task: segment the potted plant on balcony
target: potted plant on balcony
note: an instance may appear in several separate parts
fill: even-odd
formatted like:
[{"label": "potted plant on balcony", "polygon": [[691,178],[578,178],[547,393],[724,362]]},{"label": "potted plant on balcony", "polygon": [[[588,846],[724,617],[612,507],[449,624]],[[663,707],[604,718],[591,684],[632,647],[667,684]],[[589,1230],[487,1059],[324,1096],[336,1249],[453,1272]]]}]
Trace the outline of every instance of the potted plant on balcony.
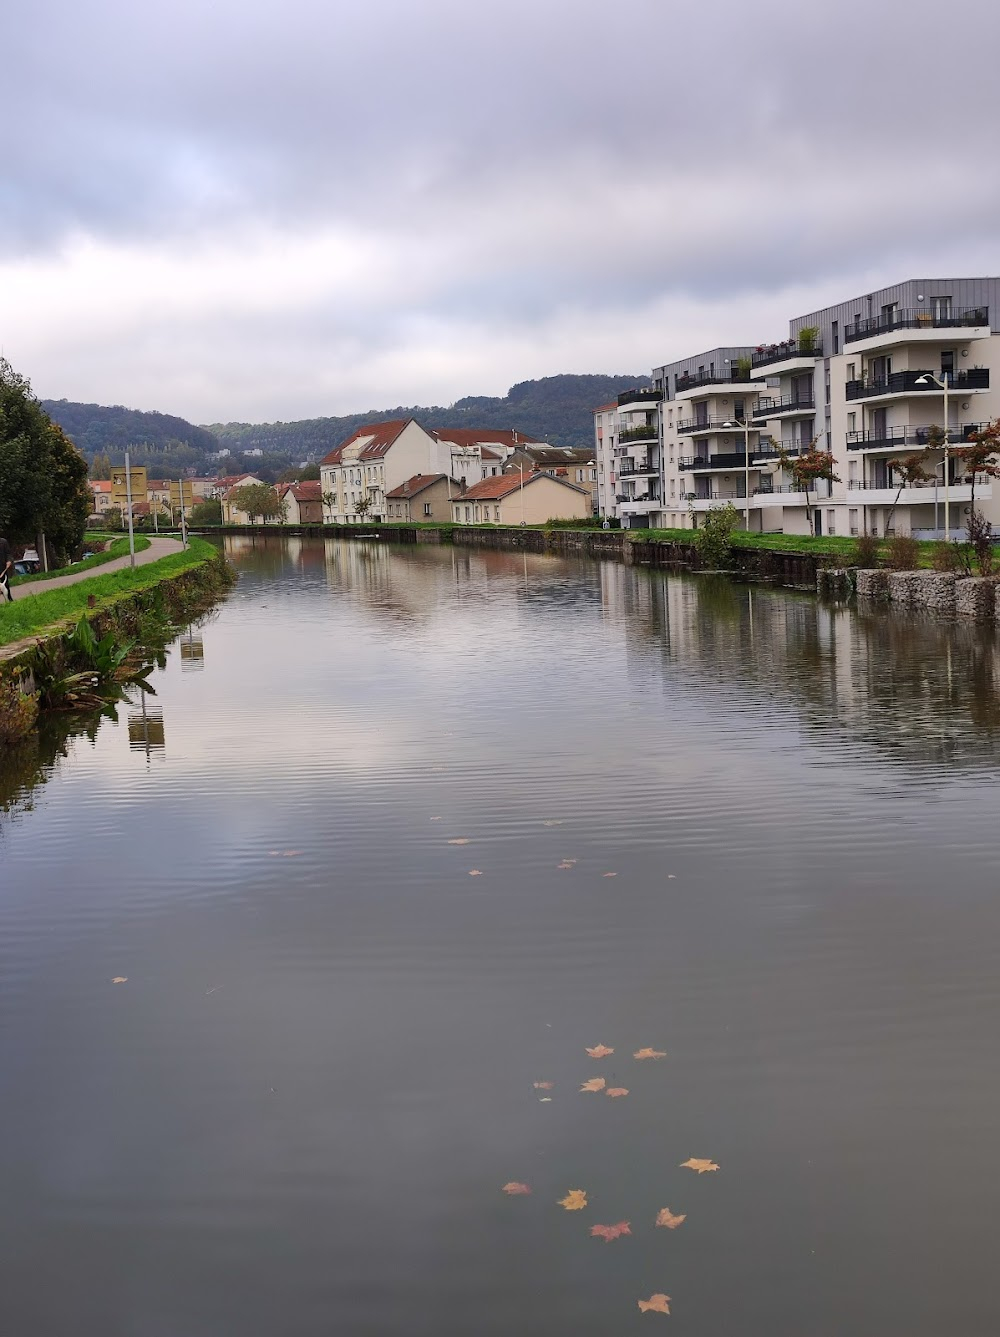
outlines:
[{"label": "potted plant on balcony", "polygon": [[736,368],[737,370],[736,379],[741,380],[748,380],[752,369],[752,361],[751,357],[744,356],[737,359]]},{"label": "potted plant on balcony", "polygon": [[802,327],[798,333],[798,352],[805,354],[812,354],[815,349],[817,340],[819,333],[819,328],[815,326]]}]

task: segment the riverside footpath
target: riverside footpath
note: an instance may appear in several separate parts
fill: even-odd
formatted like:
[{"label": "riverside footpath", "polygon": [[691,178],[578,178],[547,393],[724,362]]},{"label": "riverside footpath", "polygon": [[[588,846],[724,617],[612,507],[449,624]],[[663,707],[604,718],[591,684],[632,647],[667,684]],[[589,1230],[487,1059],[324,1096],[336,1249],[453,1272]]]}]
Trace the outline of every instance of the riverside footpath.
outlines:
[{"label": "riverside footpath", "polygon": [[[48,579],[19,584],[15,582],[12,588],[15,601],[112,573],[130,566],[130,556],[126,555],[88,569]],[[171,538],[150,538],[149,548],[135,554],[135,563],[137,567],[183,551],[181,541]]]}]

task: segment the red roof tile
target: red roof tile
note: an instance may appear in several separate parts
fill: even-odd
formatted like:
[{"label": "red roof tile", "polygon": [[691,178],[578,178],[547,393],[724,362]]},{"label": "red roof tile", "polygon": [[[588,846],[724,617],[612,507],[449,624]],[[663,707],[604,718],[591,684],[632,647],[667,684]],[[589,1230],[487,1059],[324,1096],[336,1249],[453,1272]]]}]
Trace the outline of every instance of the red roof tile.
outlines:
[{"label": "red roof tile", "polygon": [[[462,495],[454,497],[454,501],[490,499],[500,499],[520,489],[522,480],[520,470],[484,479],[471,487]],[[541,479],[545,478],[589,495],[588,491],[553,475],[542,472],[533,472],[523,474],[523,482],[525,487]]]},{"label": "red roof tile", "polygon": [[436,428],[432,433],[439,441],[448,441],[460,446],[467,447],[479,444],[491,443],[512,446],[523,444],[541,444],[528,434],[516,429],[482,429]]},{"label": "red roof tile", "polygon": [[[408,479],[402,484],[386,493],[386,499],[407,499],[418,494],[435,483],[448,477],[443,472],[430,475],[417,474]],[[455,486],[457,495],[460,485],[456,481]]]},{"label": "red roof tile", "polygon": [[592,411],[595,413],[607,412],[618,408],[617,402],[614,401],[609,403],[599,406]]},{"label": "red roof tile", "polygon": [[405,428],[414,419],[404,419],[364,425],[358,429],[324,458],[320,463],[329,465],[341,463],[343,450],[350,445],[365,438],[372,438],[361,451],[358,458],[362,460],[382,457]]}]

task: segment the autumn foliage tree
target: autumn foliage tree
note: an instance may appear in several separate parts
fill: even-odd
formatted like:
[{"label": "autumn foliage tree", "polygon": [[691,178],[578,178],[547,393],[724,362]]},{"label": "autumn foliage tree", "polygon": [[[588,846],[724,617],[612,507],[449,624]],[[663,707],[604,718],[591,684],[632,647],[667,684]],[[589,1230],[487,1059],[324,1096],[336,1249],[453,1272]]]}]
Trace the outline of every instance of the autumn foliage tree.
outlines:
[{"label": "autumn foliage tree", "polygon": [[778,447],[778,455],[782,465],[791,476],[796,489],[805,492],[807,522],[810,534],[814,533],[814,526],[810,496],[810,491],[815,489],[816,482],[823,481],[830,483],[840,481],[834,470],[833,455],[818,448],[816,436],[800,454],[794,455],[784,448]]},{"label": "autumn foliage tree", "polygon": [[952,453],[963,462],[967,474],[970,478],[970,509],[966,528],[968,541],[972,545],[980,574],[987,575],[992,573],[994,565],[994,537],[991,522],[975,508],[975,490],[977,476],[1000,478],[1000,419],[989,422],[982,430],[970,434],[970,444],[952,449]]},{"label": "autumn foliage tree", "polygon": [[920,453],[892,462],[892,470],[897,475],[898,485],[896,494],[885,521],[885,530],[887,535],[892,528],[893,517],[904,488],[917,486],[923,482],[929,481],[932,476],[931,471],[926,467],[929,451],[926,449]]}]

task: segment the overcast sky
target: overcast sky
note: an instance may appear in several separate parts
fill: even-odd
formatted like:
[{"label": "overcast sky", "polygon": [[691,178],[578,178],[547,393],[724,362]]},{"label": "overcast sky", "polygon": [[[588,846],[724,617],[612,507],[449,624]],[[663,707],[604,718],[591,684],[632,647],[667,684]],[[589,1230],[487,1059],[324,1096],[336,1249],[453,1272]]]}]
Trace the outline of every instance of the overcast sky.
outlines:
[{"label": "overcast sky", "polygon": [[286,0],[34,0],[5,10],[0,105],[6,128],[0,168],[0,347],[41,395],[175,411],[196,421],[286,419],[503,392],[514,381],[566,371],[632,372],[721,343],[753,343],[785,335],[789,316],[910,276],[1000,273],[1000,110],[994,76],[1000,24],[998,0],[837,0],[831,4],[760,0]]}]

